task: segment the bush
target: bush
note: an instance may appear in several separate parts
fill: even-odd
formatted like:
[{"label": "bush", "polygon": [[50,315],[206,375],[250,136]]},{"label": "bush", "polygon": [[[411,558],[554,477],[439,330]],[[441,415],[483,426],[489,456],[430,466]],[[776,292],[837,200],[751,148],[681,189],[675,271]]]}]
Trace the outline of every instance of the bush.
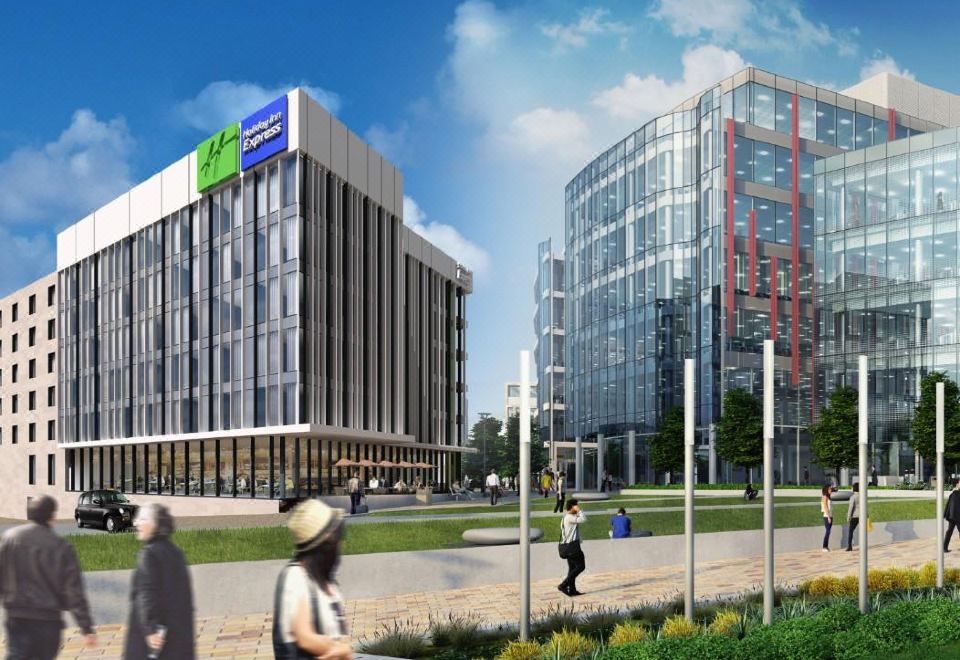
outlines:
[{"label": "bush", "polygon": [[844,589],[839,578],[832,575],[823,575],[801,584],[800,592],[804,594],[808,594],[813,597],[827,598],[844,596],[849,594],[844,593]]},{"label": "bush", "polygon": [[552,633],[567,630],[574,630],[578,628],[581,622],[581,616],[571,607],[551,606],[537,619],[532,622],[531,627],[531,634],[536,637],[544,637]]},{"label": "bush", "polygon": [[919,619],[917,629],[920,642],[936,646],[944,646],[960,640],[960,604],[944,598],[939,598],[931,602],[926,611]]},{"label": "bush", "polygon": [[919,619],[923,610],[929,607],[929,603],[915,602],[899,602],[873,613],[862,617],[853,630],[861,632],[865,635],[874,639],[879,652],[899,652],[911,645],[918,639]]},{"label": "bush", "polygon": [[541,652],[543,657],[549,660],[580,660],[594,653],[598,645],[594,640],[576,631],[563,630],[558,632],[554,632],[548,640],[543,644]]},{"label": "bush", "polygon": [[541,648],[539,644],[529,641],[510,641],[500,654],[496,655],[496,660],[539,660],[541,653]]},{"label": "bush", "polygon": [[740,637],[740,631],[744,630],[743,620],[744,616],[733,610],[726,609],[718,612],[707,628],[708,632],[717,635],[724,635],[735,639]]},{"label": "bush", "polygon": [[867,582],[869,591],[874,592],[908,589],[915,586],[919,583],[919,574],[917,570],[893,567],[885,569],[873,569],[868,572],[868,578]]},{"label": "bush", "polygon": [[737,658],[737,641],[722,635],[705,634],[696,637],[680,638],[663,638],[653,641],[612,648],[602,655],[602,660],[733,660]]},{"label": "bush", "polygon": [[827,630],[832,632],[849,630],[854,627],[861,617],[861,614],[857,606],[848,601],[841,601],[823,608],[817,613],[817,617],[823,624]]},{"label": "bush", "polygon": [[693,637],[702,632],[702,628],[696,623],[689,620],[685,617],[681,615],[674,615],[667,618],[664,622],[660,630],[660,637],[664,639]]},{"label": "bush", "polygon": [[591,634],[601,637],[606,637],[623,618],[623,616],[618,610],[604,607],[601,606],[591,611],[582,612],[580,616],[580,623],[577,628],[587,634]]},{"label": "bush", "polygon": [[409,622],[394,622],[393,627],[385,626],[383,631],[375,633],[372,640],[362,640],[359,644],[359,650],[364,653],[399,658],[408,658],[413,659],[425,656],[428,649],[428,645],[420,627]]},{"label": "bush", "polygon": [[645,641],[650,637],[648,629],[641,624],[633,621],[627,621],[616,624],[608,640],[609,647],[618,647]]},{"label": "bush", "polygon": [[832,656],[833,648],[831,634],[827,629],[823,621],[814,617],[792,619],[778,622],[771,627],[776,634],[779,657],[785,660],[802,660],[827,659]]},{"label": "bush", "polygon": [[429,626],[429,634],[434,647],[447,647],[464,648],[478,645],[484,638],[478,619],[472,619],[465,615],[453,613],[448,613],[446,620],[434,620],[431,616]]}]

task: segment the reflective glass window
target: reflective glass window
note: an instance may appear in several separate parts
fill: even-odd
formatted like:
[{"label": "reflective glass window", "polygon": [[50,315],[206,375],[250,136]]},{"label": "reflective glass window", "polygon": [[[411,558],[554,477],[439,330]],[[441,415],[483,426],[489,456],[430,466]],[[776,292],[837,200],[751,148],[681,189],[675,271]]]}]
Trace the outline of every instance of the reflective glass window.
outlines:
[{"label": "reflective glass window", "polygon": [[854,112],[847,109],[837,108],[837,142],[836,146],[842,149],[849,150],[854,148]]},{"label": "reflective glass window", "polygon": [[901,155],[887,159],[887,209],[888,217],[892,219],[905,217],[909,208],[909,155]]},{"label": "reflective glass window", "polygon": [[855,145],[857,149],[863,148],[872,145],[873,125],[873,118],[869,116],[860,113],[856,113],[855,118]]},{"label": "reflective glass window", "polygon": [[754,181],[753,160],[753,141],[740,136],[736,136],[734,142],[734,165],[736,178],[748,181]]},{"label": "reflective glass window", "polygon": [[787,134],[791,133],[792,113],[792,94],[784,90],[776,90],[776,116],[775,114],[776,131]]},{"label": "reflective glass window", "polygon": [[816,108],[816,139],[819,142],[831,145],[836,145],[836,108],[832,105],[818,100]]},{"label": "reflective glass window", "polygon": [[792,151],[788,148],[776,146],[775,153],[776,187],[785,190],[790,190],[792,187]]},{"label": "reflective glass window", "polygon": [[792,207],[790,203],[778,203],[775,206],[775,242],[782,244],[792,244]]},{"label": "reflective glass window", "polygon": [[801,138],[815,140],[817,136],[817,118],[816,101],[805,97],[801,96],[799,100],[799,114],[798,121],[799,135]]},{"label": "reflective glass window", "polygon": [[910,155],[910,194],[912,210],[914,215],[922,215],[930,212],[934,209],[933,180],[933,150],[925,150]]},{"label": "reflective glass window", "polygon": [[871,224],[885,221],[887,216],[886,211],[887,198],[886,193],[886,162],[882,160],[866,163],[866,188],[867,222]]},{"label": "reflective glass window", "polygon": [[938,212],[943,211],[951,211],[957,209],[957,184],[958,180],[957,165],[957,144],[951,144],[936,149],[934,155],[934,210]]},{"label": "reflective glass window", "polygon": [[756,238],[762,241],[775,242],[775,213],[774,208],[775,204],[773,201],[756,198],[754,201],[754,209],[756,216]]},{"label": "reflective glass window", "polygon": [[772,130],[776,130],[775,113],[775,93],[773,89],[759,84],[754,83],[752,86],[753,116],[752,122],[760,127]]},{"label": "reflective glass window", "polygon": [[759,183],[771,186],[776,186],[775,159],[775,146],[764,142],[756,142],[754,146],[754,176],[753,181]]}]

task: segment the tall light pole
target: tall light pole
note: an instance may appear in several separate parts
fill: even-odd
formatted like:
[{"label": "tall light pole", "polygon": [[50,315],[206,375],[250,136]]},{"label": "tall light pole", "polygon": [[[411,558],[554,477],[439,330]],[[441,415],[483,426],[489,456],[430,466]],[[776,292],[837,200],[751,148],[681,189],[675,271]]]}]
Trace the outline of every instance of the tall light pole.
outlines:
[{"label": "tall light pole", "polygon": [[859,543],[859,606],[861,613],[865,614],[869,611],[868,589],[868,536],[867,532],[868,502],[868,481],[866,477],[868,470],[868,409],[869,405],[868,390],[868,357],[860,354],[858,362],[858,381],[859,462],[858,468],[859,474],[859,518],[860,522],[858,539]]},{"label": "tall light pole", "polygon": [[695,596],[694,587],[694,475],[695,471],[694,450],[695,399],[695,360],[687,358],[684,365],[684,467],[685,513],[686,569],[685,615],[688,620],[693,621]]},{"label": "tall light pole", "polygon": [[763,601],[763,622],[768,625],[772,623],[774,604],[774,482],[773,470],[774,450],[773,444],[774,434],[774,340],[765,340],[763,358],[763,482],[764,490],[763,513],[764,537],[764,578]]},{"label": "tall light pole", "polygon": [[520,596],[520,639],[526,642],[529,638],[530,610],[530,430],[529,399],[530,393],[529,352],[525,350],[520,352],[520,384],[521,388],[520,399],[519,450],[520,486],[520,577],[521,583]]},{"label": "tall light pole", "polygon": [[944,584],[944,530],[943,507],[944,491],[943,487],[944,471],[944,382],[936,382],[936,473],[937,477],[936,494],[937,546],[937,569],[936,584],[938,588],[942,588]]}]

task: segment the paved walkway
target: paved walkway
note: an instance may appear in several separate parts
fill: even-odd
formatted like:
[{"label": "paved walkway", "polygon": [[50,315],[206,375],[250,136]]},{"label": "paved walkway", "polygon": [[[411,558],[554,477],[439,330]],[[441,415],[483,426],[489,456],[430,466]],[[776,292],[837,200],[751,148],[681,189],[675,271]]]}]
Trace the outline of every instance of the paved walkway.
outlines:
[{"label": "paved walkway", "polygon": [[[452,611],[465,612],[489,625],[515,622],[519,614],[519,592],[516,582],[453,590],[354,600],[347,605],[350,627],[355,639],[361,639],[397,621],[425,624],[431,616],[443,616]],[[556,590],[556,579],[535,581],[532,588],[535,615],[551,608],[570,607],[584,612],[599,607],[625,607],[672,598],[683,588],[684,568],[680,565],[625,572],[594,572],[587,557],[588,569],[577,586],[587,594],[577,599],[568,599]],[[197,621],[198,658],[271,658],[271,615],[263,614],[203,618]],[[760,587],[763,575],[763,558],[753,557],[746,561],[742,559],[704,562],[697,567],[696,585],[698,597],[709,599],[733,595]],[[854,574],[858,566],[858,553],[838,551],[824,553],[816,550],[782,554],[776,557],[776,573],[780,584],[793,584],[823,574]],[[919,539],[870,548],[871,567],[916,566],[935,559],[936,551],[933,539]],[[120,625],[107,625],[98,628],[100,647],[94,651],[85,651],[77,629],[69,629],[61,658],[117,658],[121,657],[124,628]],[[946,555],[946,565],[960,567],[960,552]],[[490,599],[491,592],[497,594],[497,600]],[[0,652],[5,647],[0,638]]]}]

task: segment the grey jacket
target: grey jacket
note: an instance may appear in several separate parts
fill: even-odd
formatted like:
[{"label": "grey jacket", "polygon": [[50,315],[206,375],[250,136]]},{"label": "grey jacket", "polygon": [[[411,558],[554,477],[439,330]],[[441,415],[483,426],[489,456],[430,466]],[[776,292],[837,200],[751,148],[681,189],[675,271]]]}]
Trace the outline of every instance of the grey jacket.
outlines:
[{"label": "grey jacket", "polygon": [[848,521],[855,519],[859,519],[860,492],[854,492],[849,504],[847,517]]},{"label": "grey jacket", "polygon": [[93,634],[93,625],[78,560],[72,545],[48,527],[31,522],[9,530],[0,539],[0,598],[8,617],[61,622],[61,611],[70,611],[84,634]]}]

